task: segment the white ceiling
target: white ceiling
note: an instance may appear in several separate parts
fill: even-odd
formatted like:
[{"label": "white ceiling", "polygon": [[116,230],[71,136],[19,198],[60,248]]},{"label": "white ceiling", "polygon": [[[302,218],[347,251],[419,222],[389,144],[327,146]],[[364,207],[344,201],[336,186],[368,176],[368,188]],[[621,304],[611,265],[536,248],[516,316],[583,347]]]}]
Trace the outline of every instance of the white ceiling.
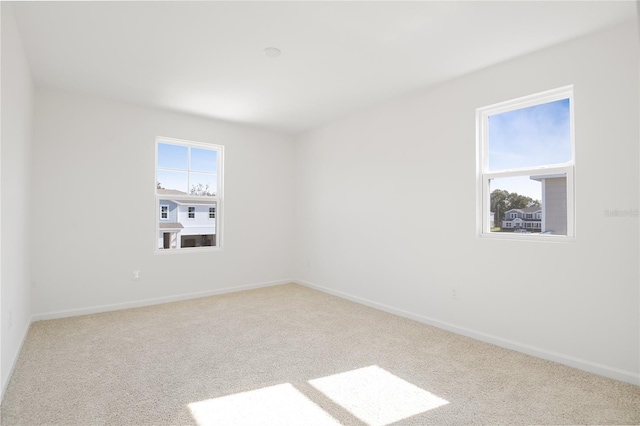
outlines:
[{"label": "white ceiling", "polygon": [[[125,101],[296,133],[350,114],[396,96],[459,76],[495,63],[628,20],[636,19],[636,1],[501,1],[325,2],[208,2],[164,1],[160,2],[16,2],[12,5],[36,85],[82,92]],[[281,49],[281,57],[269,58],[262,51],[271,46]]]}]

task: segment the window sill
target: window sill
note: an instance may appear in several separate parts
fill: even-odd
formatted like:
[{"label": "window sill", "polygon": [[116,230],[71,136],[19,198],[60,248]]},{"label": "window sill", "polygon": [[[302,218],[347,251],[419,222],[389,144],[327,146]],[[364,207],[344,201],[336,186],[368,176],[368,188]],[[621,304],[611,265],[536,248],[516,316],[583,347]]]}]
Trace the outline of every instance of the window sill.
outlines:
[{"label": "window sill", "polygon": [[188,247],[190,248],[170,249],[160,249],[156,248],[153,255],[165,255],[182,254],[197,253],[218,252],[222,251],[222,247]]},{"label": "window sill", "polygon": [[555,235],[544,235],[536,233],[528,234],[504,233],[494,232],[492,233],[481,233],[477,236],[481,239],[496,240],[525,241],[539,242],[560,243],[568,243],[575,242],[576,240],[575,236]]}]

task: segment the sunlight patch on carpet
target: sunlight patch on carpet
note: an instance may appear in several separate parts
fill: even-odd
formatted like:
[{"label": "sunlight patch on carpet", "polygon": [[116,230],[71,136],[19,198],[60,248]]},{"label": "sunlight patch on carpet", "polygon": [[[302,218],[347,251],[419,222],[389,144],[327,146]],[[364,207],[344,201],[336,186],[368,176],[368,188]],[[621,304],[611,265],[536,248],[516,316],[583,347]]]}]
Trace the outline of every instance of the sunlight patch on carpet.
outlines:
[{"label": "sunlight patch on carpet", "polygon": [[346,410],[370,426],[384,426],[447,404],[449,402],[398,377],[375,365],[309,381],[311,385]]},{"label": "sunlight patch on carpet", "polygon": [[337,426],[341,424],[319,407],[289,383],[285,383],[260,389],[187,404],[192,416],[199,426],[227,425],[248,426],[264,425],[291,426],[309,425],[328,426]]}]

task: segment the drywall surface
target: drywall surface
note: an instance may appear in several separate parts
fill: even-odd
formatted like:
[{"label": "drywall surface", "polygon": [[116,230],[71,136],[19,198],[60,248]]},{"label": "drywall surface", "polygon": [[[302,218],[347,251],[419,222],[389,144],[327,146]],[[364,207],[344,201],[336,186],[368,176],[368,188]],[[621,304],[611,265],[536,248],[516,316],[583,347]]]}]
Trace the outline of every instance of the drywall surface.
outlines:
[{"label": "drywall surface", "polygon": [[0,384],[3,394],[9,379],[12,369],[31,321],[30,248],[30,229],[32,214],[30,203],[31,142],[32,131],[34,90],[29,69],[10,4],[3,2],[1,6],[2,24],[1,113],[2,128],[1,135],[1,204],[2,208],[1,223],[1,275],[0,300],[1,305],[0,328]]},{"label": "drywall surface", "polygon": [[[363,113],[303,134],[296,145],[296,225],[295,272],[299,282],[460,332],[624,380],[639,383],[639,243],[638,239],[639,177],[638,40],[635,22],[571,41],[482,70],[427,91],[412,94]],[[575,85],[576,241],[561,243],[483,239],[476,234],[476,108],[568,85]],[[618,210],[630,213],[616,216],[606,213]],[[455,286],[459,298],[450,297]]]},{"label": "drywall surface", "polygon": [[[276,133],[90,97],[49,90],[37,90],[34,140],[33,197],[37,212],[33,219],[34,245],[34,315],[39,319],[133,306],[142,301],[168,301],[186,295],[201,295],[279,282],[291,278],[292,204],[292,170],[293,148],[291,138]],[[157,136],[224,145],[224,157],[224,244],[222,250],[211,252],[164,254],[153,254],[158,240],[155,228],[155,140]],[[140,270],[140,281],[133,281],[133,270]]]}]

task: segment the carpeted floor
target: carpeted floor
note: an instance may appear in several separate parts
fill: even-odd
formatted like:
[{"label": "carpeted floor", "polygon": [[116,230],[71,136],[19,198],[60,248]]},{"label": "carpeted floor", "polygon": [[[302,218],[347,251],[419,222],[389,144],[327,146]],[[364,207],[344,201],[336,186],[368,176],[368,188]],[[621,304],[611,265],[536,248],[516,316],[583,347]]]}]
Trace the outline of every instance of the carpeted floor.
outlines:
[{"label": "carpeted floor", "polygon": [[1,407],[1,425],[279,425],[341,425],[600,424],[640,424],[640,388],[490,345],[292,284],[149,307],[33,323]]}]

